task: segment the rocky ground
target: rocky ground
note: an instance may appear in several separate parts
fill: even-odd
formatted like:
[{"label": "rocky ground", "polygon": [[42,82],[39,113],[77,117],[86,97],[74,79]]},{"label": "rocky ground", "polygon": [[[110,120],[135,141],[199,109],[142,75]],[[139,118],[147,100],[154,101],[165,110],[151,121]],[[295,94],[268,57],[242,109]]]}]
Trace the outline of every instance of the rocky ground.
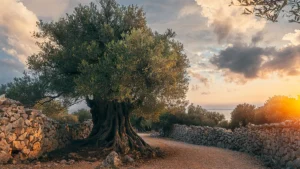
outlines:
[{"label": "rocky ground", "polygon": [[[159,146],[167,155],[163,158],[159,158],[147,161],[140,161],[133,164],[121,165],[119,169],[242,169],[264,169],[260,162],[255,159],[255,158],[243,153],[217,148],[193,145],[174,141],[166,139],[156,138],[151,137],[143,133],[142,136],[147,142],[153,146]],[[0,169],[45,169],[49,168],[54,169],[94,169],[98,167],[103,163],[99,160],[92,162],[85,161],[61,160],[62,161],[42,162],[37,161],[30,164],[4,165],[0,165]]]}]

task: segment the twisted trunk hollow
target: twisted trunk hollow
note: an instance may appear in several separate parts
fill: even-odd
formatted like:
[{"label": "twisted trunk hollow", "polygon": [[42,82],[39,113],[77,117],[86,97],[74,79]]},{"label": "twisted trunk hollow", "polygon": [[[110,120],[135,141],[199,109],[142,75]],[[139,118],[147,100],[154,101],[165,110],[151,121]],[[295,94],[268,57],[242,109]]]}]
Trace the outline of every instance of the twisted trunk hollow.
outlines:
[{"label": "twisted trunk hollow", "polygon": [[124,154],[134,151],[140,152],[143,155],[153,154],[152,148],[139,136],[137,134],[133,129],[130,122],[130,104],[126,102],[110,101],[99,101],[89,100],[88,104],[91,109],[93,124],[93,128],[89,136],[86,141],[87,144],[91,146],[95,146],[98,148],[103,148],[107,150],[113,150],[119,153]]}]

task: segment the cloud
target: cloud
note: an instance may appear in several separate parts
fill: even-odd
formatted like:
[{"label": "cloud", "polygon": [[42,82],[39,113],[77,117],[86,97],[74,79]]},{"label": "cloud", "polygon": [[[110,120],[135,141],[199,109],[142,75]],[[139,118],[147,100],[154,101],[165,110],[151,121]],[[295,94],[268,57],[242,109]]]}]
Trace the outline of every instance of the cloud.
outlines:
[{"label": "cloud", "polygon": [[56,19],[60,17],[64,14],[69,5],[70,1],[71,0],[21,0],[22,3],[30,10],[40,17],[47,18]]},{"label": "cloud", "polygon": [[255,35],[252,36],[252,44],[256,45],[257,43],[262,41],[264,38],[264,32],[262,31],[257,32]]},{"label": "cloud", "polygon": [[190,15],[201,14],[201,8],[198,6],[194,4],[193,5],[189,5],[185,6],[179,11],[178,18],[183,18]]},{"label": "cloud", "polygon": [[2,41],[0,48],[2,50],[8,54],[16,58],[25,65],[27,58],[26,57],[39,50],[35,44],[35,41],[32,35],[33,32],[38,30],[36,26],[36,23],[38,20],[37,16],[32,12],[27,9],[22,3],[15,0],[2,0],[0,8],[0,38]]},{"label": "cloud", "polygon": [[23,65],[19,62],[12,59],[0,59],[0,63],[1,67],[6,67],[11,68],[14,70],[12,71],[21,72],[19,73],[23,72],[24,68],[24,65]]},{"label": "cloud", "polygon": [[194,78],[198,80],[202,83],[207,87],[209,86],[209,82],[208,78],[205,77],[198,73],[192,72],[194,71],[189,70],[188,73]]},{"label": "cloud", "polygon": [[279,74],[289,75],[290,76],[299,75],[300,61],[300,46],[287,46],[289,47],[285,47],[275,52],[268,62],[265,63],[262,67],[263,70],[266,71],[278,71]]},{"label": "cloud", "polygon": [[237,33],[250,34],[254,34],[258,31],[260,31],[264,29],[266,22],[255,17],[251,15],[249,16],[242,15],[243,7],[229,6],[232,0],[196,0],[197,4],[201,6],[202,8],[201,14],[208,19],[208,25],[212,27],[214,32],[217,36],[219,41],[224,40]]},{"label": "cloud", "polygon": [[202,69],[206,69],[211,68],[205,63],[198,63],[198,67]]},{"label": "cloud", "polygon": [[238,44],[221,51],[219,55],[217,55],[211,59],[211,63],[215,65],[220,69],[227,69],[231,71],[232,72],[242,74],[247,78],[253,78],[257,77],[263,60],[262,56],[264,55],[268,55],[270,51],[263,48],[253,46],[248,46],[244,44]]},{"label": "cloud", "polygon": [[0,61],[0,75],[1,73],[0,80],[0,84],[4,84],[9,82],[15,77],[21,76],[23,71],[24,71],[24,65],[17,61],[13,59],[5,59],[1,58]]},{"label": "cloud", "polygon": [[222,71],[226,81],[234,82],[239,83],[244,83],[250,79],[260,78],[264,78],[268,75],[273,74],[291,76],[300,75],[300,46],[289,46],[279,49],[272,47],[260,48],[262,47],[251,46],[244,44],[236,44],[223,50],[217,55],[216,55],[210,60],[212,64]]},{"label": "cloud", "polygon": [[283,40],[289,41],[292,43],[290,44],[296,45],[300,45],[300,30],[295,30],[295,32],[293,33],[289,33],[285,35],[284,36],[282,39]]},{"label": "cloud", "polygon": [[219,44],[223,39],[227,38],[230,33],[232,29],[232,24],[231,24],[229,19],[224,19],[226,20],[216,20],[212,23],[213,29],[213,31],[218,37]]}]

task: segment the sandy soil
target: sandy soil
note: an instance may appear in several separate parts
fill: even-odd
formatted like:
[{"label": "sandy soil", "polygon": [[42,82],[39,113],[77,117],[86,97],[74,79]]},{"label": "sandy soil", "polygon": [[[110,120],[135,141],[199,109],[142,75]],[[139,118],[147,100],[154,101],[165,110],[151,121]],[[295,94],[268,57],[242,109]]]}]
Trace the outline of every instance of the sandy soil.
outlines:
[{"label": "sandy soil", "polygon": [[[226,150],[218,148],[201,146],[193,145],[174,141],[166,139],[157,138],[153,138],[146,134],[140,134],[151,146],[160,147],[164,151],[166,155],[164,158],[160,158],[142,162],[137,164],[134,166],[124,166],[120,169],[265,169],[260,162],[255,159],[255,158],[243,153]],[[51,162],[37,164],[25,165],[0,165],[0,169],[45,169],[49,168],[54,169],[93,169],[101,164],[101,160],[96,162],[76,162],[70,165]]]}]

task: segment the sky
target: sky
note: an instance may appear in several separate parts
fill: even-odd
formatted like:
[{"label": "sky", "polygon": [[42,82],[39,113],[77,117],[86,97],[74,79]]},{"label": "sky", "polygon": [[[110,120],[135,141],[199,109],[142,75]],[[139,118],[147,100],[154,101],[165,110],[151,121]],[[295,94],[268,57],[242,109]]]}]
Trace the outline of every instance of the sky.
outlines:
[{"label": "sky", "polygon": [[[180,41],[185,46],[185,51],[190,61],[190,67],[188,71],[190,78],[190,88],[187,94],[187,99],[192,103],[199,104],[206,108],[232,108],[241,103],[248,103],[260,106],[269,98],[275,95],[283,95],[294,97],[300,94],[300,24],[290,23],[284,18],[274,23],[252,16],[241,15],[244,8],[229,6],[231,0],[116,0],[123,5],[137,4],[142,7],[146,13],[148,25],[155,31],[162,33],[169,28],[173,29],[177,34],[176,40]],[[26,68],[26,57],[39,51],[32,36],[32,32],[37,31],[36,22],[40,20],[49,21],[57,20],[70,12],[80,3],[85,5],[93,0],[1,0],[0,13],[0,84],[9,82],[15,77],[20,77]]]}]

